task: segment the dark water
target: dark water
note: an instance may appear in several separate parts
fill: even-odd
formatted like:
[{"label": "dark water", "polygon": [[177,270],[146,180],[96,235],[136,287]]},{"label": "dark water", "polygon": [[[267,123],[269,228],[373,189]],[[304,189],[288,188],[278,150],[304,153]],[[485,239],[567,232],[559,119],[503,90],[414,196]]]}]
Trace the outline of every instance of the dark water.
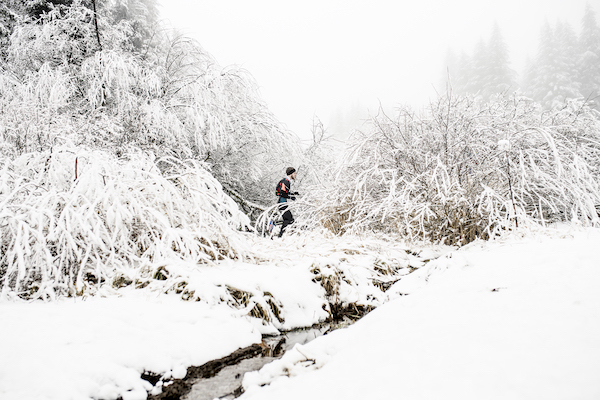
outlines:
[{"label": "dark water", "polygon": [[324,325],[319,327],[288,332],[283,335],[265,338],[264,342],[268,347],[263,354],[253,358],[244,360],[235,365],[226,367],[215,376],[208,379],[202,379],[194,383],[191,392],[186,395],[183,399],[188,400],[194,400],[233,399],[239,395],[243,377],[246,372],[259,370],[262,366],[279,358],[281,358],[286,351],[293,348],[296,343],[305,344],[326,333],[342,326],[336,326]]}]

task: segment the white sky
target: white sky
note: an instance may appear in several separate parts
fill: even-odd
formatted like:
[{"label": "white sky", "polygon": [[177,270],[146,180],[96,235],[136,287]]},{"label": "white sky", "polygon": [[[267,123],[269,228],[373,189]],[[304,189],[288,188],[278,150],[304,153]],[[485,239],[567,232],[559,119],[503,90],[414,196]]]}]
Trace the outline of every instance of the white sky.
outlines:
[{"label": "white sky", "polygon": [[[586,0],[308,0],[298,1],[272,0],[160,0],[164,19],[183,33],[194,37],[223,66],[235,64],[247,69],[257,80],[263,97],[275,115],[300,137],[308,137],[314,114],[328,126],[331,114],[337,110],[345,111],[356,104],[375,113],[379,102],[388,107],[408,103],[418,108],[436,95],[432,87],[439,83],[443,61],[449,47],[470,53],[479,39],[488,40],[494,20],[499,24],[518,72],[526,55],[534,55],[542,22],[546,19],[553,25],[558,19],[571,23],[575,31],[579,32]],[[596,11],[599,24],[600,0],[587,0]]]}]

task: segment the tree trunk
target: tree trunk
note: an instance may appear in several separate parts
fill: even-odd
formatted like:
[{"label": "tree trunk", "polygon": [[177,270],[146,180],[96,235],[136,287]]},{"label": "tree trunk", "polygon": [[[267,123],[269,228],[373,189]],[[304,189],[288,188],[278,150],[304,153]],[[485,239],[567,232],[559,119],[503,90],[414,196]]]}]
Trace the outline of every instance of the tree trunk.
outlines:
[{"label": "tree trunk", "polygon": [[92,0],[92,3],[94,15],[94,21],[96,34],[97,40],[100,50],[101,52],[102,50],[102,46],[99,31],[98,25],[97,14],[96,0]]}]

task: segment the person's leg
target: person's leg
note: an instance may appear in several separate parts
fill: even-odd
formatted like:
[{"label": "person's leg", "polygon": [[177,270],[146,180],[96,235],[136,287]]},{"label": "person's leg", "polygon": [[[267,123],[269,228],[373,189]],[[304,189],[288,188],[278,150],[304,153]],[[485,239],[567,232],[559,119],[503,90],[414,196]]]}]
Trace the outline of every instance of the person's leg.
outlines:
[{"label": "person's leg", "polygon": [[285,228],[289,225],[293,223],[294,221],[292,214],[289,210],[285,209],[287,210],[283,213],[283,221],[281,229],[279,233],[278,237],[282,237]]}]

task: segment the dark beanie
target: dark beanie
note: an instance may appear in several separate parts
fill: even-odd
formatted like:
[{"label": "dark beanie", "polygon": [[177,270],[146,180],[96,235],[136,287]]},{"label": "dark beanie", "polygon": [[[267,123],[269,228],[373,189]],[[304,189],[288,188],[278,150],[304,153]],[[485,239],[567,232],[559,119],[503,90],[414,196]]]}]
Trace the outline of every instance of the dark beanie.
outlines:
[{"label": "dark beanie", "polygon": [[286,170],[286,175],[288,175],[288,176],[294,173],[295,171],[296,173],[296,169],[292,167],[288,167]]}]

